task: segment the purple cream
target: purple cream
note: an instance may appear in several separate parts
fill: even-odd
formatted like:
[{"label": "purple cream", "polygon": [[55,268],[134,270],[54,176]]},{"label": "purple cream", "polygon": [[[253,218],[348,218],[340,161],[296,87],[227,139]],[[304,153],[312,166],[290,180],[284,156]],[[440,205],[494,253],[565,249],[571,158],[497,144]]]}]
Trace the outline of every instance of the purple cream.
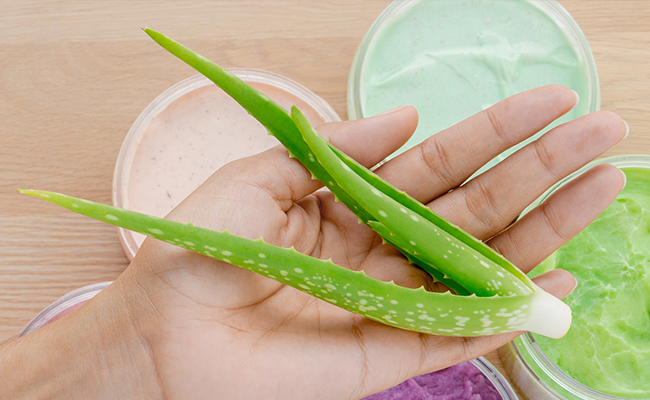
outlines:
[{"label": "purple cream", "polygon": [[363,400],[502,400],[501,396],[493,385],[488,379],[478,368],[468,361],[442,370],[415,377],[385,391],[368,396]]}]

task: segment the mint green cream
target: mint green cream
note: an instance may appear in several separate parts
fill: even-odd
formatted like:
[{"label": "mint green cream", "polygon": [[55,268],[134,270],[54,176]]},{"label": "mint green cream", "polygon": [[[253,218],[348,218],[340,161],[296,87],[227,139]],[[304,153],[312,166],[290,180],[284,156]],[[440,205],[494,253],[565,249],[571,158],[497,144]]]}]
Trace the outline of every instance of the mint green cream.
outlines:
[{"label": "mint green cream", "polygon": [[[370,116],[397,106],[408,104],[414,105],[419,112],[420,120],[416,133],[397,154],[424,140],[431,135],[451,126],[507,97],[529,89],[549,84],[561,84],[579,92],[581,103],[559,122],[566,122],[599,108],[597,76],[586,40],[582,43],[577,35],[583,36],[576,24],[558,4],[552,1],[496,0],[471,1],[451,0],[425,0],[420,1],[397,1],[385,13],[382,22],[376,22],[374,33],[368,42],[365,54],[362,45],[352,72],[350,84],[355,98],[348,101],[351,118]],[[561,22],[562,28],[549,15]]]},{"label": "mint green cream", "polygon": [[627,398],[650,398],[650,168],[624,168],[627,178],[627,184],[614,203],[593,223],[534,270],[532,274],[537,275],[547,270],[559,268],[572,272],[579,282],[575,291],[564,299],[573,312],[573,322],[567,335],[561,339],[555,340],[536,335],[535,339],[549,359],[577,381],[600,392]]}]

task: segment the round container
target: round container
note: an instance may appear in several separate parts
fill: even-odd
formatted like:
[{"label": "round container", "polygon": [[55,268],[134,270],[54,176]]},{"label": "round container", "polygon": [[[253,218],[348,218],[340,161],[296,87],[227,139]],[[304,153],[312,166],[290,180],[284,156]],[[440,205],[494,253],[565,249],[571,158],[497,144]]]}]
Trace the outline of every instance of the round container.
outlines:
[{"label": "round container", "polygon": [[[196,75],[177,84],[167,90],[150,103],[134,122],[123,143],[116,164],[113,182],[113,202],[115,206],[160,217],[164,217],[216,170],[230,161],[255,154],[279,144],[278,140],[268,134],[267,130],[224,92],[202,75]],[[273,73],[251,69],[230,69],[229,71],[256,88],[286,109],[296,104],[314,126],[341,119],[324,100],[294,81]],[[119,237],[128,258],[132,260],[144,239],[143,235],[118,228]]]},{"label": "round container", "polygon": [[[511,95],[546,84],[562,84],[578,92],[581,99],[579,105],[553,125],[579,117],[600,108],[600,88],[594,59],[584,34],[569,13],[554,0],[471,0],[399,1],[390,4],[376,20],[366,34],[355,55],[348,80],[347,107],[349,119],[368,117],[393,107],[410,104],[416,107],[420,115],[419,125],[414,135],[393,157],[418,143]],[[489,163],[494,164],[521,147],[525,142],[509,150]]]},{"label": "round container", "polygon": [[[508,382],[498,370],[485,357],[481,357],[438,371],[427,374],[408,380],[393,388],[375,394],[365,398],[364,400],[386,400],[412,398],[417,390],[427,390],[419,387],[431,387],[436,389],[428,391],[433,399],[463,398],[470,396],[474,399],[477,393],[467,393],[474,390],[473,384],[478,382],[469,383],[466,373],[473,369],[472,374],[480,373],[485,378],[485,382],[478,383],[491,386],[495,391],[480,393],[480,399],[489,399],[516,400],[517,396]],[[438,387],[448,380],[451,388]],[[425,382],[419,383],[414,380],[419,378]],[[426,382],[429,377],[432,381]]]},{"label": "round container", "polygon": [[113,282],[103,282],[85,286],[70,292],[64,295],[46,308],[30,321],[18,336],[23,336],[33,332],[42,327],[59,319],[78,308],[92,298],[103,289],[109,286]]},{"label": "round container", "polygon": [[[526,333],[498,350],[504,366],[514,386],[527,398],[533,400],[620,400],[640,397],[619,397],[597,391],[579,382],[570,376],[549,359],[533,334]],[[531,210],[549,197],[557,189],[595,165],[606,163],[611,164],[623,169],[635,167],[644,168],[650,168],[650,156],[644,155],[624,155],[605,158],[595,161],[556,184],[524,211],[522,215]]]}]

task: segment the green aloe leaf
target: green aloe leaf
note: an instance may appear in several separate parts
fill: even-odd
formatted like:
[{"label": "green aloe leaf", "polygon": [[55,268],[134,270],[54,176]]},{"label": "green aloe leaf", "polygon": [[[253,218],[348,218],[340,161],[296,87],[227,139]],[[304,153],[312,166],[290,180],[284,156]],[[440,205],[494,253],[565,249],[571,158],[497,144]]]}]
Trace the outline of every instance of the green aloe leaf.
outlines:
[{"label": "green aloe leaf", "polygon": [[283,248],[266,243],[263,239],[251,240],[232,235],[227,232],[216,232],[189,224],[185,224],[47,191],[31,190],[20,190],[21,193],[40,198],[86,216],[149,236],[154,238],[254,272],[290,286],[354,313],[388,325],[418,332],[450,336],[479,336],[526,330],[553,337],[560,337],[568,328],[569,320],[558,318],[558,307],[568,309],[567,305],[542,290],[526,295],[484,297],[455,295],[449,292],[441,293],[427,291],[422,288],[411,289],[370,278],[364,273],[337,266],[329,260],[320,260],[298,252],[292,248]]},{"label": "green aloe leaf", "polygon": [[345,191],[377,221],[384,225],[392,235],[400,237],[415,250],[415,254],[419,254],[433,266],[477,296],[508,295],[532,293],[532,289],[524,285],[519,278],[473,249],[465,246],[463,242],[384,193],[355,173],[337,156],[317,133],[298,109],[294,107],[292,111],[292,117],[311,151],[308,155],[309,162],[305,165],[309,170],[316,164],[322,165],[336,181],[339,188]]},{"label": "green aloe leaf", "polygon": [[[348,192],[341,189],[338,182],[322,164],[312,161],[313,154],[304,140],[288,112],[264,95],[231,73],[209,60],[161,33],[145,28],[145,32],[162,47],[204,75],[232,97],[275,136],[288,150],[291,156],[297,159],[310,170],[314,178],[319,180],[331,190],[338,200],[342,202],[359,217],[360,221],[366,223],[378,220]],[[509,294],[529,292],[535,290],[535,286],[524,273],[483,243],[437,215],[428,208],[374,175],[339,151],[334,150],[339,157],[344,160],[348,167],[372,183],[378,190],[401,203],[403,207],[431,222],[448,237],[463,244],[458,247],[467,247],[478,253],[479,261],[488,264],[490,269],[496,264],[492,278],[487,281],[494,285],[493,290],[482,281],[473,286],[471,281],[458,282],[477,295]],[[430,260],[431,268],[439,268],[434,260]],[[507,287],[502,285],[507,281]]]}]

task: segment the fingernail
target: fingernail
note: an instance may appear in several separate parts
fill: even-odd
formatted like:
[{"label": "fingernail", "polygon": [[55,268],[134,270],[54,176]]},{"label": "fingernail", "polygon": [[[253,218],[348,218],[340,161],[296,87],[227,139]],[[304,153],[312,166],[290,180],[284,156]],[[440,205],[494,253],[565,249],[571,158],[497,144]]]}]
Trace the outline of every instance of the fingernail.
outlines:
[{"label": "fingernail", "polygon": [[572,91],[574,94],[576,99],[574,107],[578,104],[580,100],[580,96],[577,91],[573,90]]},{"label": "fingernail", "polygon": [[390,109],[377,114],[374,116],[380,116],[396,112],[397,112],[409,106],[404,105],[406,106],[401,106]]},{"label": "fingernail", "polygon": [[619,170],[623,177],[623,185],[621,189],[621,191],[624,187],[625,188],[627,181],[627,177],[625,173],[619,168]]},{"label": "fingernail", "polygon": [[569,292],[567,295],[571,294],[577,287],[578,286],[578,282],[577,279],[574,278],[575,282],[574,286],[573,287]]},{"label": "fingernail", "polygon": [[626,131],[625,135],[623,139],[627,138],[630,132],[630,128],[628,123],[625,121],[624,121],[626,129]]}]

